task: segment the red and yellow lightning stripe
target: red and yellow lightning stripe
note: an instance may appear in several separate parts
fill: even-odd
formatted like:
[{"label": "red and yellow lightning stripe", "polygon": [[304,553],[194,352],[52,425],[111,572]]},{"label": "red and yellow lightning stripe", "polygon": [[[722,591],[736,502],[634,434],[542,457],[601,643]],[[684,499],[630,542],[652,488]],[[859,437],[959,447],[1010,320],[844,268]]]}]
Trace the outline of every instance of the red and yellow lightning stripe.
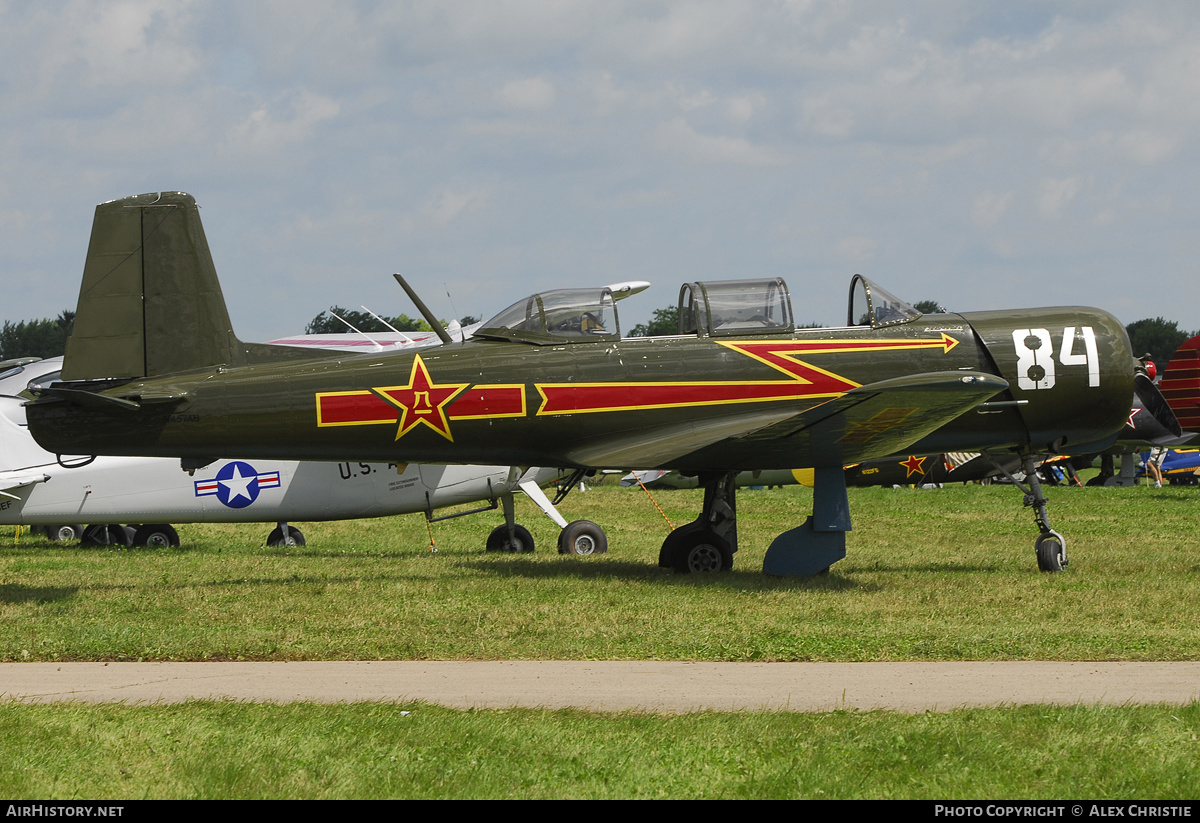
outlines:
[{"label": "red and yellow lightning stripe", "polygon": [[933,349],[950,352],[959,342],[943,333],[938,339],[780,341],[716,341],[720,345],[759,361],[788,376],[787,380],[757,381],[538,383],[535,387],[543,398],[536,415],[592,413],[761,402],[802,398],[817,399],[836,397],[861,385],[833,372],[815,366],[799,358],[812,354]]}]

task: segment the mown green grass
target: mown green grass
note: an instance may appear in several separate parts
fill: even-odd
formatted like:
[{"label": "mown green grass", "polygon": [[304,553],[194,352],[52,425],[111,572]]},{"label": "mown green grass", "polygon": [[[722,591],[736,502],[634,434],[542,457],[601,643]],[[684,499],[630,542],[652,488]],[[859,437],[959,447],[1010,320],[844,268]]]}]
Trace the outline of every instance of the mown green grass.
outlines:
[{"label": "mown green grass", "polygon": [[[553,551],[557,529],[521,500],[520,513],[541,547],[536,555],[486,555],[480,550],[495,514],[435,524],[436,555],[420,517],[304,525],[310,544],[302,549],[267,549],[264,526],[184,526],[182,550],[101,550],[66,547],[0,530],[0,660],[211,659],[703,659],[710,660],[1197,659],[1200,655],[1195,587],[1200,561],[1194,538],[1199,493],[1192,489],[1052,489],[1052,522],[1068,536],[1071,567],[1059,576],[1035,571],[1032,518],[1011,487],[957,487],[940,490],[851,490],[854,525],[847,559],[816,580],[771,580],[758,570],[773,535],[803,520],[812,498],[802,487],[740,494],[741,548],[731,575],[684,577],[655,566],[666,523],[641,493],[604,486],[568,499],[563,513],[603,523],[612,548],[606,557],[562,558]],[[886,712],[697,714],[680,717],[564,711],[458,711],[425,705],[262,705],[196,702],[175,706],[0,705],[0,793],[15,798],[590,797],[1193,798],[1198,794],[1200,707],[1024,707],[910,716]],[[676,526],[696,516],[701,496],[696,491],[655,494]]]},{"label": "mown green grass", "polygon": [[[802,521],[810,506],[810,492],[800,486],[739,494],[741,549],[731,574],[686,577],[657,567],[657,553],[668,526],[642,492],[604,486],[568,498],[563,513],[600,522],[610,535],[610,553],[592,558],[560,557],[554,549],[558,529],[522,499],[518,511],[540,546],[534,555],[489,555],[480,550],[496,514],[434,524],[438,552],[429,554],[427,526],[419,516],[304,525],[308,547],[267,549],[265,526],[181,525],[182,550],[118,550],[71,548],[0,530],[0,660],[403,659],[918,660],[1164,660],[1200,658],[1200,599],[1192,596],[1200,566],[1195,534],[1200,494],[1193,488],[1051,489],[1052,523],[1067,536],[1071,565],[1063,575],[1037,572],[1032,547],[1036,529],[1019,493],[1008,487],[957,486],[939,490],[851,489],[855,529],[848,537],[848,556],[828,575],[808,580],[766,578],[760,573],[764,550],[776,533]],[[676,526],[696,516],[701,499],[698,491],[667,491],[655,496]]]},{"label": "mown green grass", "polygon": [[[120,550],[65,547],[0,529],[0,660],[662,659],[669,660],[1193,660],[1200,656],[1200,599],[1190,596],[1200,564],[1193,537],[1200,499],[1194,488],[1060,488],[1051,493],[1053,522],[1068,537],[1069,569],[1060,575],[1038,573],[1031,548],[1036,529],[1013,488],[962,486],[939,489],[852,489],[854,529],[848,538],[848,556],[826,576],[809,579],[774,579],[761,575],[763,551],[777,531],[801,520],[809,506],[808,489],[792,487],[739,495],[740,550],[732,574],[688,577],[655,565],[666,523],[642,493],[606,486],[568,498],[568,517],[591,517],[610,532],[610,554],[589,558],[560,557],[553,548],[558,529],[525,503],[520,514],[542,547],[534,555],[488,554],[479,550],[497,517],[475,517],[433,525],[439,551],[428,553],[428,531],[420,516],[306,525],[306,548],[266,548],[261,525],[193,525],[180,529],[185,548]],[[655,496],[676,525],[696,515],[699,492],[661,492]]]},{"label": "mown green grass", "polygon": [[696,714],[676,717],[537,710],[459,711],[421,704],[285,705],[198,702],[171,706],[0,705],[0,795],[12,798],[604,798],[705,798],[1148,799],[1195,799],[1200,780],[1200,707],[1034,707],[972,710],[911,716],[882,712]]}]

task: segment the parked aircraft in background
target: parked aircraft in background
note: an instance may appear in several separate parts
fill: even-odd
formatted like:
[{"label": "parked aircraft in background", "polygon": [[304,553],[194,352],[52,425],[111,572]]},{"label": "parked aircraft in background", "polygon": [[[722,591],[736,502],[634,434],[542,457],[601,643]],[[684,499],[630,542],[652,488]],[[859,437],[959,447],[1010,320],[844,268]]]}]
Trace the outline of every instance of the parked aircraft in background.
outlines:
[{"label": "parked aircraft in background", "polygon": [[35,387],[57,379],[62,357],[44,360],[0,365],[0,524],[33,526],[53,539],[80,539],[89,544],[179,546],[178,534],[172,524],[199,522],[273,522],[277,524],[267,537],[267,545],[304,544],[304,535],[292,522],[355,519],[417,512],[435,521],[437,509],[485,500],[489,505],[468,513],[495,509],[503,504],[507,524],[496,527],[486,542],[489,550],[533,551],[533,539],[527,529],[513,521],[513,494],[521,490],[561,527],[559,552],[585,555],[606,551],[608,541],[601,527],[589,521],[566,522],[539,487],[558,479],[557,469],[520,470],[502,466],[455,466],[424,464],[303,462],[280,460],[220,460],[191,474],[181,471],[178,460],[137,457],[58,458],[37,446],[25,427],[24,398],[14,397],[32,382]]},{"label": "parked aircraft in background", "polygon": [[[614,296],[604,288],[544,292],[521,300],[481,326],[469,340],[426,349],[350,356],[244,343],[233,334],[194,199],[185,193],[167,192],[127,197],[98,206],[62,381],[44,389],[26,409],[37,442],[58,453],[172,456],[199,470],[219,458],[464,463],[602,468],[670,468],[700,474],[706,497],[699,519],[672,532],[662,546],[659,563],[686,571],[726,570],[737,547],[735,477],[742,470],[814,467],[813,516],[776,539],[768,550],[763,570],[772,574],[815,574],[843,557],[850,518],[843,466],[895,454],[982,451],[1019,455],[1030,477],[1030,499],[1039,529],[1035,547],[1040,568],[1059,571],[1065,563],[1064,539],[1049,524],[1033,465],[1044,453],[1098,451],[1114,443],[1136,394],[1159,394],[1136,366],[1123,325],[1105,311],[1073,307],[923,316],[861,276],[853,277],[845,328],[797,329],[783,279],[685,283],[680,293],[680,334],[670,338],[621,338]],[[441,324],[418,304],[431,327]]]},{"label": "parked aircraft in background", "polygon": [[1163,372],[1160,385],[1163,395],[1178,419],[1183,431],[1200,432],[1200,334],[1182,343]]},{"label": "parked aircraft in background", "polygon": [[1200,482],[1200,449],[1179,449],[1167,451],[1160,466],[1165,480],[1174,485],[1195,485]]},{"label": "parked aircraft in background", "polygon": [[[1002,471],[989,456],[976,453],[895,456],[844,466],[846,485],[854,487],[921,485],[976,481],[1003,475]],[[813,487],[815,479],[814,469],[789,470],[757,470],[738,473],[735,483],[739,487],[779,486],[796,484]],[[631,473],[622,478],[621,484],[627,486],[637,485],[639,481],[648,488],[697,488],[700,482],[696,476],[686,476],[674,471],[644,470]],[[1009,458],[1007,462],[1010,471],[1017,471],[1021,468],[1019,459]]]}]

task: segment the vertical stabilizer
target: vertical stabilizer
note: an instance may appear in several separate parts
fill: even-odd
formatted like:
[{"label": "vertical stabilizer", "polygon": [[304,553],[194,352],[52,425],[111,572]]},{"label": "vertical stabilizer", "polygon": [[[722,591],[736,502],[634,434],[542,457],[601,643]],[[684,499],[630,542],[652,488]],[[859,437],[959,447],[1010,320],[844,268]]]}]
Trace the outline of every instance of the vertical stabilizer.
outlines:
[{"label": "vertical stabilizer", "polygon": [[155,376],[225,364],[234,365],[244,358],[246,349],[234,335],[194,199],[182,191],[136,195],[97,206],[72,335],[68,341],[63,371],[64,380]]}]

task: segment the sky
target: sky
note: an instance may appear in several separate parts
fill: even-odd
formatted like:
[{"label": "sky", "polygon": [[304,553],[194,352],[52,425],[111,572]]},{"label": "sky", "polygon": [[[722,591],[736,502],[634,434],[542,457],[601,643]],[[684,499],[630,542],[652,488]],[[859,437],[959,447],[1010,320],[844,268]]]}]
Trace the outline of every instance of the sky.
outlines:
[{"label": "sky", "polygon": [[95,204],[144,191],[183,190],[196,197],[236,332],[247,341],[291,335],[332,304],[389,315],[417,313],[390,276],[402,271],[440,317],[490,316],[534,291],[649,279],[653,288],[620,304],[623,331],[676,301],[681,283],[782,276],[800,322],[843,323],[850,277],[859,272],[910,303],[931,298],[953,311],[1082,304],[1109,309],[1124,323],[1159,315],[1200,331],[1200,4],[1179,2],[898,2],[453,0],[373,2],[215,2],[179,0],[0,0],[0,276],[5,284],[0,320],[47,318],[75,305]]}]

